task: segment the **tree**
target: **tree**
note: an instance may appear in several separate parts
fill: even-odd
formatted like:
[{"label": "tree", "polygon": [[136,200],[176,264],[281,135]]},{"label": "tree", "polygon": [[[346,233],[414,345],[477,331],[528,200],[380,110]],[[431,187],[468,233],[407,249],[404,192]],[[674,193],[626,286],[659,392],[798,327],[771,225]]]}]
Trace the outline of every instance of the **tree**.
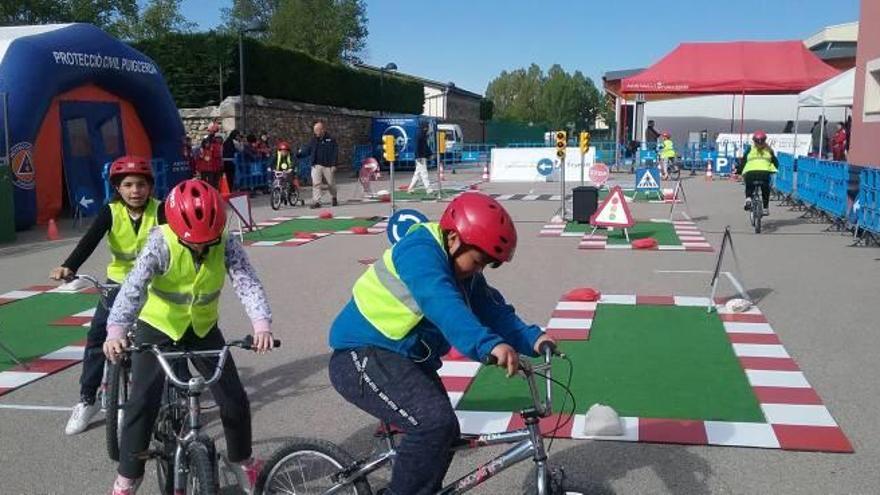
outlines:
[{"label": "tree", "polygon": [[[231,8],[222,8],[222,17],[224,21],[220,31],[234,33],[243,27],[248,26],[254,23],[269,26],[272,18],[275,14],[279,6],[280,0],[233,0]],[[253,35],[259,38],[263,38],[269,36],[265,33],[253,33]]]},{"label": "tree", "polygon": [[366,8],[363,0],[281,0],[270,22],[269,39],[275,44],[288,48],[304,51],[317,58],[332,61],[360,61],[359,57],[365,46],[365,41],[368,33],[367,28]]},{"label": "tree", "polygon": [[90,23],[116,34],[115,30],[119,22],[136,17],[138,8],[136,0],[3,0],[0,4],[0,25],[27,25],[53,23],[79,22]]},{"label": "tree", "polygon": [[542,70],[535,63],[527,69],[518,69],[511,72],[504,71],[488,85],[486,96],[494,105],[494,114],[498,120],[525,122],[544,122],[556,128],[565,128],[570,124],[579,129],[591,128],[597,115],[604,115],[606,105],[594,83],[579,71],[569,74],[558,65],[552,65],[545,76]]},{"label": "tree", "polygon": [[119,36],[132,41],[159,38],[170,33],[182,33],[191,32],[197,25],[189,21],[181,14],[180,9],[181,0],[149,0],[149,2],[143,9],[138,17],[130,19],[119,26]]}]

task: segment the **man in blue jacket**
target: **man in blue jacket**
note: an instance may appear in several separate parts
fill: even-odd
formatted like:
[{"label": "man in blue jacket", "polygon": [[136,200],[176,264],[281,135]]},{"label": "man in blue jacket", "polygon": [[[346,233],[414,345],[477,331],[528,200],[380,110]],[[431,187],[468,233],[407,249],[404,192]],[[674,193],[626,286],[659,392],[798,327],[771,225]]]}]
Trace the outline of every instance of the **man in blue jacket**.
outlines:
[{"label": "man in blue jacket", "polygon": [[439,490],[452,458],[451,446],[460,433],[456,416],[436,370],[441,366],[440,357],[449,352],[451,345],[473,360],[481,361],[491,354],[510,376],[517,372],[519,353],[535,356],[542,342],[550,340],[538,326],[525,324],[497,290],[489,286],[481,271],[488,265],[497,266],[512,259],[516,246],[517,234],[511,217],[497,201],[481,193],[467,192],[452,200],[439,221],[415,226],[366,271],[354,285],[352,298],[338,315],[331,328],[329,342],[334,351],[329,366],[330,379],[335,389],[347,400],[375,417],[400,427],[406,434],[399,446],[388,492],[398,495],[431,494]]}]

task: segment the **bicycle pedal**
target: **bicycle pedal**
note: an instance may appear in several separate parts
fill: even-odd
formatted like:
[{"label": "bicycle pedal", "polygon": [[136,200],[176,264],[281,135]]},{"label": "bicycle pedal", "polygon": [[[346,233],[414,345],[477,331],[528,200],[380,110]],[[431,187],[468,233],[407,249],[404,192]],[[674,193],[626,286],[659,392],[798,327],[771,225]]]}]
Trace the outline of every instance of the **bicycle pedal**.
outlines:
[{"label": "bicycle pedal", "polygon": [[157,459],[165,457],[161,451],[150,449],[135,454],[134,457],[140,460],[149,461],[147,460]]}]

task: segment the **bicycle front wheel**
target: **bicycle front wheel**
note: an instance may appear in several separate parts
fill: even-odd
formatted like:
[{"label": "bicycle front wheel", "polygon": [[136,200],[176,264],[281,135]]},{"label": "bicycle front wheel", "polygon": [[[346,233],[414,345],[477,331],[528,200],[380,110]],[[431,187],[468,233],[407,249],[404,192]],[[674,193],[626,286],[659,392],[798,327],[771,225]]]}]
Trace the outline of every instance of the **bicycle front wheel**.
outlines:
[{"label": "bicycle front wheel", "polygon": [[676,181],[680,180],[680,174],[681,170],[679,165],[675,164],[677,165],[670,165],[668,171],[669,176],[671,180]]},{"label": "bicycle front wheel", "polygon": [[280,187],[273,187],[271,193],[270,205],[273,210],[279,210],[282,200],[282,193]]},{"label": "bicycle front wheel", "polygon": [[215,465],[216,458],[212,455],[213,449],[199,440],[190,444],[187,448],[187,455],[188,471],[186,489],[186,495],[218,495],[218,486]]},{"label": "bicycle front wheel", "polygon": [[119,462],[119,444],[120,440],[119,433],[122,429],[122,425],[124,418],[124,406],[129,396],[129,375],[130,369],[127,361],[123,360],[116,364],[112,364],[108,361],[105,365],[108,369],[109,378],[107,388],[107,405],[105,415],[105,432],[107,453],[111,460]]},{"label": "bicycle front wheel", "polygon": [[[256,483],[255,491],[256,495],[305,494],[322,494],[337,484],[334,478],[340,471],[352,465],[354,461],[349,454],[334,444],[323,440],[297,439],[283,446],[267,461]],[[371,490],[368,482],[364,477],[334,493],[350,495],[371,495]]]}]

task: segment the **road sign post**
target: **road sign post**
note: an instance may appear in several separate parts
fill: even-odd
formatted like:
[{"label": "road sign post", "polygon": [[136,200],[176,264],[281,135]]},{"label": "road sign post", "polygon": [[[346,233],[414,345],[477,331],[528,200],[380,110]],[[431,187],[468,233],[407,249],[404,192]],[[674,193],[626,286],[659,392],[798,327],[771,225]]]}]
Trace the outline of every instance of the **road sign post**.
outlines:
[{"label": "road sign post", "polygon": [[395,206],[394,193],[396,186],[395,187],[394,170],[394,163],[396,159],[395,139],[394,135],[386,134],[382,136],[383,157],[388,162],[389,166],[390,188],[389,193],[390,197],[391,213],[395,212]]},{"label": "road sign post", "polygon": [[567,132],[560,130],[555,133],[556,155],[559,160],[561,184],[561,209],[560,207],[562,219],[567,221],[566,202],[566,197],[565,174],[566,162],[565,164],[567,145]]},{"label": "road sign post", "polygon": [[579,138],[580,158],[580,182],[582,187],[584,184],[584,175],[585,157],[589,149],[590,133],[586,131],[581,131]]}]

